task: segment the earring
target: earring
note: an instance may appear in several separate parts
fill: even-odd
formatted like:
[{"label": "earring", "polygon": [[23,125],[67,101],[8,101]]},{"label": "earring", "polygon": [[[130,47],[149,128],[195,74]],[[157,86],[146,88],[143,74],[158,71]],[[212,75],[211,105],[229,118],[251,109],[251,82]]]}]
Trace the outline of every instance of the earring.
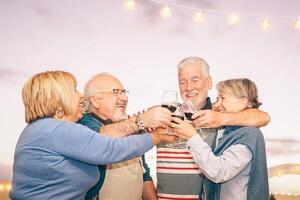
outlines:
[{"label": "earring", "polygon": [[60,109],[61,110],[58,110],[57,114],[58,118],[61,118],[59,119],[63,118],[64,114],[64,111]]}]

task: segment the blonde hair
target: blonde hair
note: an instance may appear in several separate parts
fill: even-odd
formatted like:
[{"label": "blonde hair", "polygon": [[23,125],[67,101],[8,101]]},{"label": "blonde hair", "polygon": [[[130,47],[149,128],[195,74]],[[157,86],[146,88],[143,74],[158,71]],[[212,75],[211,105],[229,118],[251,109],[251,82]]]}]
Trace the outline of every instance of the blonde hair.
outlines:
[{"label": "blonde hair", "polygon": [[25,109],[25,122],[29,123],[40,118],[47,117],[53,117],[56,111],[61,110],[66,114],[70,114],[73,97],[74,91],[75,93],[77,83],[75,77],[71,73],[62,71],[46,71],[33,76],[27,81],[23,87],[22,94],[23,101]]},{"label": "blonde hair", "polygon": [[253,82],[249,79],[245,78],[241,78],[239,79],[231,79],[219,82],[217,85],[217,89],[220,93],[231,94],[238,98],[244,98],[248,99],[249,103],[248,107],[253,108],[258,108],[262,103],[259,101],[257,88],[254,82]]},{"label": "blonde hair", "polygon": [[195,57],[196,56],[192,57],[189,57],[185,58],[179,62],[178,66],[177,64],[178,71],[184,68],[184,66],[188,65],[189,64],[198,64],[199,67],[206,76],[210,76],[209,67],[208,63],[203,59],[199,57]]}]

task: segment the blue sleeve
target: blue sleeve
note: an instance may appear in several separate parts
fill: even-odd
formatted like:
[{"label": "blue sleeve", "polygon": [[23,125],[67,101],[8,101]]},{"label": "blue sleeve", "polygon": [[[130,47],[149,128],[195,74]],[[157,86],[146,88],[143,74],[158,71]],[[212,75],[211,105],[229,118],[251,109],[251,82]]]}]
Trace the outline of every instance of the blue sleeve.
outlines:
[{"label": "blue sleeve", "polygon": [[52,147],[54,151],[67,157],[80,161],[92,164],[98,165],[102,165],[115,163],[120,162],[137,157],[142,155],[153,147],[152,139],[150,134],[148,133],[140,135],[135,135],[122,138],[111,138],[100,134],[82,125],[68,122],[62,122],[56,127],[55,131],[49,134],[49,140],[45,141]]},{"label": "blue sleeve", "polygon": [[150,173],[150,169],[147,164],[145,160],[145,155],[142,155],[142,164],[143,176],[143,180],[144,182],[149,181],[153,181],[151,176]]}]

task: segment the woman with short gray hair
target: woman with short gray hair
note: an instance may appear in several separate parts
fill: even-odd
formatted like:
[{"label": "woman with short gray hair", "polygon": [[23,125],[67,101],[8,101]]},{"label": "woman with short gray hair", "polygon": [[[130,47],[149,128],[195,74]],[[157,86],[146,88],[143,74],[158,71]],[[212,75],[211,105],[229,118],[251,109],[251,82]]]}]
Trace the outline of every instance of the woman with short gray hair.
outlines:
[{"label": "woman with short gray hair", "polygon": [[[215,149],[211,149],[203,140],[199,135],[194,127],[186,121],[175,118],[172,119],[176,122],[171,124],[179,138],[188,140],[186,145],[195,161],[199,166],[200,170],[206,177],[205,186],[205,199],[212,200],[265,200],[269,200],[269,191],[265,147],[264,138],[261,132],[258,128],[254,127],[227,126],[219,128],[216,143]],[[217,101],[214,105],[214,109],[221,112],[237,112],[249,108],[258,108],[261,104],[258,99],[257,90],[256,86],[250,79],[232,79],[223,81],[217,83],[218,96]]]}]

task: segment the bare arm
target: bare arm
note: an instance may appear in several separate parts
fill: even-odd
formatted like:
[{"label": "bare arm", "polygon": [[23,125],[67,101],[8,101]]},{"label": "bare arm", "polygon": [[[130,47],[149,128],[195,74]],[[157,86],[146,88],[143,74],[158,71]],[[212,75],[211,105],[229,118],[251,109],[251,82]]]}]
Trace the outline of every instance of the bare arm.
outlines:
[{"label": "bare arm", "polygon": [[246,109],[236,113],[222,113],[225,114],[223,121],[222,126],[235,125],[242,126],[246,126],[261,127],[265,126],[270,122],[270,118],[269,114],[265,112],[258,109]]},{"label": "bare arm", "polygon": [[209,110],[203,110],[199,111],[193,115],[193,122],[192,122],[195,127],[210,128],[224,126],[236,125],[237,126],[247,126],[262,127],[267,125],[270,121],[270,116],[265,112],[258,109],[246,109],[239,112],[229,113],[225,113]]},{"label": "bare arm", "polygon": [[[142,119],[144,126],[144,128],[152,128],[163,127],[170,124],[172,119],[171,114],[172,114],[168,109],[160,107],[152,107],[147,111],[143,113],[140,115],[140,119]],[[136,133],[140,130],[139,129],[136,123],[135,123],[137,119],[136,117],[129,118],[129,119],[111,124],[102,126],[100,130],[100,133],[102,133],[111,137],[121,137]]]},{"label": "bare arm", "polygon": [[145,181],[143,184],[143,190],[142,199],[145,200],[157,200],[157,195],[156,190],[152,181]]},{"label": "bare arm", "polygon": [[120,137],[127,136],[134,133],[139,132],[138,127],[135,123],[135,117],[133,117],[126,120],[119,122],[118,122],[111,124],[105,125],[100,128],[100,133],[112,137]]}]

